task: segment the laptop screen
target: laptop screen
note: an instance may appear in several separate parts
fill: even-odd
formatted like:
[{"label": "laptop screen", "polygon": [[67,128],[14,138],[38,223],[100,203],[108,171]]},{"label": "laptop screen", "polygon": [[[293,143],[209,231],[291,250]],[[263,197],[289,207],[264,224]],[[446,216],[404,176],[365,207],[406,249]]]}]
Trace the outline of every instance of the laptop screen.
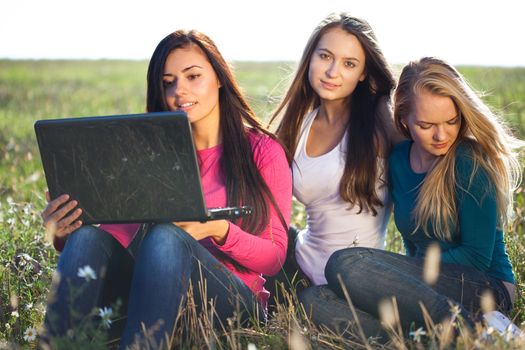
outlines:
[{"label": "laptop screen", "polygon": [[45,120],[37,121],[35,129],[51,198],[67,193],[78,202],[83,211],[81,219],[84,223],[113,223],[192,220],[203,220],[206,212],[190,125],[185,112],[162,112],[156,113],[114,116]]}]

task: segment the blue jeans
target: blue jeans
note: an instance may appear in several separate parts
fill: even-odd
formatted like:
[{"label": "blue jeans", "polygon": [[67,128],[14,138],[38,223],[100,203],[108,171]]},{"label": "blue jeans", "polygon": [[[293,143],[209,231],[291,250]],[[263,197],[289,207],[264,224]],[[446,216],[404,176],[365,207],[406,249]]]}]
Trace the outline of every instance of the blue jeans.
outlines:
[{"label": "blue jeans", "polygon": [[509,294],[501,281],[472,268],[460,265],[441,263],[438,281],[434,285],[429,285],[423,281],[423,260],[377,249],[355,247],[337,251],[329,259],[324,272],[329,285],[308,288],[299,294],[299,298],[311,315],[315,323],[325,325],[339,332],[350,323],[356,324],[338,277],[339,275],[354,307],[363,332],[368,337],[381,337],[385,335],[380,323],[378,306],[382,300],[395,297],[403,330],[407,332],[413,323],[416,329],[425,326],[424,318],[419,303],[423,304],[434,322],[438,322],[451,317],[451,305],[457,306],[461,317],[465,320],[467,325],[473,327],[474,323],[480,319],[480,297],[484,291],[491,291],[500,312],[508,314],[512,308]]},{"label": "blue jeans", "polygon": [[[84,318],[92,312],[95,307],[109,307],[115,303],[119,297],[126,304],[133,267],[133,258],[109,233],[92,226],[84,226],[77,230],[68,237],[65,247],[60,255],[57,267],[57,272],[60,277],[59,283],[51,285],[51,294],[45,317],[44,326],[49,337],[65,335],[69,329],[74,329],[83,322]],[[96,279],[87,280],[77,275],[79,269],[89,265],[96,274]]]},{"label": "blue jeans", "polygon": [[[158,224],[149,229],[139,247],[136,260],[110,235],[104,231],[90,226],[83,227],[71,234],[60,257],[57,269],[62,277],[58,285],[56,296],[49,304],[46,316],[45,325],[51,336],[66,334],[67,330],[77,325],[76,320],[71,317],[71,309],[81,315],[86,316],[96,307],[110,306],[118,297],[123,301],[124,309],[120,311],[127,316],[120,344],[122,349],[136,341],[144,341],[145,337],[151,346],[158,346],[173,334],[177,316],[181,307],[185,308],[190,284],[193,286],[195,305],[197,315],[211,307],[203,308],[213,299],[215,325],[223,323],[237,312],[242,323],[252,319],[264,321],[264,315],[255,296],[248,287],[200,244],[184,231],[172,224]],[[97,279],[88,282],[77,276],[78,269],[86,265],[91,266],[97,275]],[[198,287],[204,285],[202,281],[206,282],[206,298],[204,301]],[[80,297],[72,299],[70,294],[75,290],[82,290]],[[143,334],[142,325],[147,329],[148,335]]]}]

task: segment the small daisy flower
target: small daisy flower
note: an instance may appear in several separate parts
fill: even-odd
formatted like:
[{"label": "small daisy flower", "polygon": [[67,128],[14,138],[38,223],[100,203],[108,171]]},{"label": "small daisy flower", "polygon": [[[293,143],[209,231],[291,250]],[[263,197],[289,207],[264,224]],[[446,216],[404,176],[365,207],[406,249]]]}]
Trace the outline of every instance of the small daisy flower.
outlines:
[{"label": "small daisy flower", "polygon": [[26,329],[24,333],[23,339],[28,342],[31,342],[35,340],[37,336],[37,331],[35,328],[31,327],[30,327]]},{"label": "small daisy flower", "polygon": [[423,330],[422,326],[415,331],[413,331],[409,333],[410,335],[414,340],[415,341],[419,343],[420,341],[421,343],[421,336],[427,335],[425,334],[427,333]]},{"label": "small daisy flower", "polygon": [[96,274],[94,270],[88,265],[78,269],[77,277],[83,278],[87,281],[94,280],[96,280]]},{"label": "small daisy flower", "polygon": [[113,312],[111,308],[105,307],[103,308],[99,308],[99,318],[100,316],[102,320],[102,324],[107,328],[110,328],[112,322],[111,318],[113,314]]},{"label": "small daisy flower", "polygon": [[18,318],[19,316],[19,312],[16,310],[11,312],[11,316]]},{"label": "small daisy flower", "polygon": [[29,215],[31,212],[31,206],[30,204],[26,204],[23,209],[23,213],[26,215]]}]

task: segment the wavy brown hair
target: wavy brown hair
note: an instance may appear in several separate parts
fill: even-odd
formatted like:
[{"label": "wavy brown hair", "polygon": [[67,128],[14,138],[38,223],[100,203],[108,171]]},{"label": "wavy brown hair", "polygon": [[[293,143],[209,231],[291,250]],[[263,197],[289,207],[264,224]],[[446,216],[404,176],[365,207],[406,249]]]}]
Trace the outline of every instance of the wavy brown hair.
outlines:
[{"label": "wavy brown hair", "polygon": [[[222,140],[223,152],[220,161],[221,170],[226,180],[227,198],[227,206],[249,205],[253,207],[253,213],[240,221],[241,227],[246,231],[257,234],[261,232],[269,223],[270,214],[268,202],[270,202],[277,212],[283,227],[287,229],[286,222],[276,203],[275,199],[258,169],[253,157],[253,152],[248,133],[253,132],[267,135],[274,139],[273,135],[264,128],[244,98],[228,64],[220,53],[212,40],[204,34],[195,30],[179,30],[163,38],[157,46],[151,58],[147,73],[147,112],[156,112],[169,110],[165,100],[165,90],[163,82],[164,68],[167,56],[174,50],[194,45],[198,46],[205,54],[216,74],[221,86],[219,90],[220,122],[220,132],[223,136]],[[253,148],[258,148],[258,143]]]},{"label": "wavy brown hair", "polygon": [[[486,171],[493,188],[487,188],[487,194],[474,194],[474,198],[482,198],[487,195],[493,195],[488,192],[493,190],[497,205],[498,225],[502,228],[509,222],[513,209],[513,192],[517,187],[521,178],[521,170],[517,150],[525,145],[522,141],[514,138],[501,119],[485,105],[456,69],[441,59],[429,57],[408,63],[403,69],[395,92],[394,117],[396,126],[407,138],[411,138],[410,133],[404,122],[415,110],[415,102],[418,92],[424,91],[451,99],[461,117],[461,126],[456,142],[444,156],[438,157],[422,183],[413,214],[416,222],[416,229],[422,228],[427,236],[431,236],[426,225],[431,221],[432,235],[441,240],[452,241],[458,233],[453,230],[458,221],[458,209],[456,203],[456,189],[459,185],[455,172],[455,161],[457,149],[460,144],[466,145],[472,154],[473,170],[469,180],[472,181],[477,169],[481,168]],[[463,189],[468,192],[468,187]]]},{"label": "wavy brown hair", "polygon": [[378,104],[381,99],[390,100],[390,96],[395,86],[395,80],[383,54],[380,49],[373,30],[366,21],[346,13],[328,15],[314,30],[307,43],[297,69],[287,92],[274,113],[270,122],[280,118],[276,133],[288,151],[288,161],[292,162],[296,149],[302,123],[306,115],[320,105],[320,98],[310,85],[308,74],[311,58],[322,36],[332,28],[341,28],[358,39],[365,52],[365,68],[366,78],[360,82],[348,98],[351,114],[347,128],[348,135],[347,152],[344,172],[340,182],[340,196],[353,207],[357,205],[360,212],[364,210],[377,214],[376,208],[384,205],[377,194],[376,185],[380,175],[376,157],[387,152],[380,149],[381,145],[389,143],[380,141],[388,139],[388,132],[386,124],[378,114]]}]

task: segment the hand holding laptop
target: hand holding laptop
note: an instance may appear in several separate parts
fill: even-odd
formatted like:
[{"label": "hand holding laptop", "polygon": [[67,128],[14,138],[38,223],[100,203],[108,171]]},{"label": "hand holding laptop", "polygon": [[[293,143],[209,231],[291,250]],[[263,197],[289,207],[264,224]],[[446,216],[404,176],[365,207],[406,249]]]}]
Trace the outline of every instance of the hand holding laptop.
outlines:
[{"label": "hand holding laptop", "polygon": [[214,220],[216,221],[198,222],[193,221],[191,222],[172,222],[181,228],[193,237],[194,239],[199,240],[209,237],[211,237],[217,244],[221,245],[225,242],[227,234],[229,229],[229,225],[228,221],[224,220]]},{"label": "hand holding laptop", "polygon": [[60,239],[64,238],[72,232],[82,226],[82,222],[78,219],[82,213],[82,209],[76,208],[79,203],[75,200],[70,200],[69,195],[65,194],[60,196],[53,200],[50,197],[49,191],[46,191],[46,198],[48,204],[42,213],[43,225],[45,228],[47,234],[51,237],[56,237]]}]

